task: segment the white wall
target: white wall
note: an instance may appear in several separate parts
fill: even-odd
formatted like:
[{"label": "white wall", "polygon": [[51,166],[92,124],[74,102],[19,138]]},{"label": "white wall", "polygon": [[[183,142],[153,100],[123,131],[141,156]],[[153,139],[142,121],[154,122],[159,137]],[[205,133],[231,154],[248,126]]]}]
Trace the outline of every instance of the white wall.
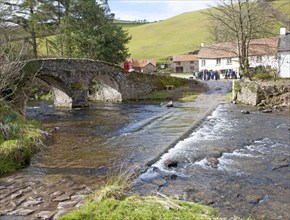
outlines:
[{"label": "white wall", "polygon": [[[221,64],[217,64],[217,59],[200,59],[199,62],[199,70],[201,71],[205,69],[210,70],[223,70],[230,69],[234,70],[238,75],[239,73],[239,65],[238,58],[232,58],[232,63],[230,64],[227,63],[227,58],[222,58],[221,60]],[[278,60],[274,57],[276,56],[270,56],[266,55],[261,57],[261,61],[257,63],[257,56],[255,56],[249,57],[249,61],[250,67],[256,67],[260,65],[267,66],[271,66],[271,68],[276,68],[278,71],[279,67]],[[284,75],[288,75],[283,77],[289,77],[289,72],[290,59],[290,55],[288,52],[288,58],[283,58],[286,60],[288,59],[288,63],[284,61],[283,70]],[[202,66],[202,60],[205,60],[206,63],[205,66]]]},{"label": "white wall", "polygon": [[237,72],[238,72],[239,67],[238,58],[232,58],[232,62],[231,64],[227,64],[227,60],[226,58],[222,58],[220,64],[217,64],[217,59],[204,59],[206,63],[205,66],[202,66],[202,59],[199,60],[199,69],[200,71],[205,69],[210,70],[224,70],[231,69]]},{"label": "white wall", "polygon": [[267,66],[271,66],[271,68],[276,68],[278,71],[278,62],[277,58],[273,55],[265,55],[261,56],[261,61],[257,61],[257,56],[253,56],[249,57],[249,61],[250,67],[256,67],[262,65],[266,67]]},{"label": "white wall", "polygon": [[290,51],[286,51],[284,52],[280,52],[279,57],[280,57],[279,62],[279,68],[280,66],[279,71],[280,69],[279,73],[279,76],[282,78],[290,78]]}]

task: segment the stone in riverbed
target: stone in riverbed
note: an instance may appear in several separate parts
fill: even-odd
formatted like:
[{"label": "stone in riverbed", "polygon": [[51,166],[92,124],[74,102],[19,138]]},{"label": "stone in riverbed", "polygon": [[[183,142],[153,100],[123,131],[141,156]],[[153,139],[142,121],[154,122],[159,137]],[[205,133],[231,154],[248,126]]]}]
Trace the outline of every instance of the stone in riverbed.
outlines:
[{"label": "stone in riverbed", "polygon": [[57,219],[62,216],[68,212],[72,210],[72,209],[67,210],[63,209],[59,209],[59,210],[53,217],[53,219]]},{"label": "stone in riverbed", "polygon": [[21,190],[11,195],[11,199],[14,199],[22,196],[23,192]]},{"label": "stone in riverbed", "polygon": [[216,168],[217,168],[218,163],[219,165],[219,160],[217,158],[213,157],[208,157],[206,158],[209,163],[211,166],[211,167]]},{"label": "stone in riverbed", "polygon": [[165,180],[161,178],[158,178],[153,180],[149,183],[159,186],[164,186],[166,184],[166,180]]},{"label": "stone in riverbed", "polygon": [[65,202],[60,202],[57,207],[59,209],[69,209],[74,207],[78,202],[76,201],[69,201]]},{"label": "stone in riverbed", "polygon": [[166,167],[170,168],[175,167],[177,167],[178,163],[178,161],[172,160],[166,160],[164,163]]},{"label": "stone in riverbed", "polygon": [[289,159],[288,161],[286,157],[281,157],[283,158],[275,158],[275,160],[271,162],[273,168],[272,169],[273,171],[283,168],[289,167],[290,165]]},{"label": "stone in riverbed", "polygon": [[42,201],[40,200],[29,200],[24,203],[23,204],[24,207],[33,207],[38,205],[42,203]]},{"label": "stone in riverbed", "polygon": [[32,214],[32,213],[36,211],[34,210],[21,208],[19,209],[18,209],[12,212],[8,213],[8,215],[25,216]]},{"label": "stone in riverbed", "polygon": [[272,113],[274,111],[271,109],[266,109],[261,111],[263,112],[261,113]]},{"label": "stone in riverbed", "polygon": [[85,195],[73,195],[75,196],[71,196],[71,200],[78,201],[79,201],[85,198],[87,196]]},{"label": "stone in riverbed", "polygon": [[66,201],[71,199],[71,195],[68,194],[64,194],[64,195],[59,196],[53,199],[52,201],[55,202],[61,202]]},{"label": "stone in riverbed", "polygon": [[171,101],[169,102],[164,106],[169,107],[173,107],[173,102]]},{"label": "stone in riverbed", "polygon": [[55,214],[57,212],[49,211],[43,211],[37,214],[37,218],[39,218],[45,220],[51,220]]},{"label": "stone in riverbed", "polygon": [[249,114],[251,113],[247,110],[242,110],[241,113],[245,114]]},{"label": "stone in riverbed", "polygon": [[249,194],[245,196],[246,201],[251,204],[258,204],[261,200],[262,202],[263,196],[257,194],[251,193],[253,194]]},{"label": "stone in riverbed", "polygon": [[50,194],[51,196],[56,197],[60,196],[61,195],[65,193],[61,191],[56,191],[58,192],[54,192]]}]

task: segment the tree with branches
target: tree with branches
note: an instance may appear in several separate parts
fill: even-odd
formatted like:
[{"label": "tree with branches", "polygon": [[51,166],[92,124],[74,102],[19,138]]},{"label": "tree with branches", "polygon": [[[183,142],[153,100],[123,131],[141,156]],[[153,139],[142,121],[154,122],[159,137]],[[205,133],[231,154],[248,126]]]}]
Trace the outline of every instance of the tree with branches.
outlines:
[{"label": "tree with branches", "polygon": [[114,23],[114,14],[110,13],[106,0],[101,1],[101,5],[94,0],[70,0],[70,4],[66,9],[66,14],[60,25],[60,32],[57,36],[59,44],[59,48],[62,48],[63,57],[76,57],[94,59],[117,63],[125,60],[128,55],[128,49],[126,45],[131,38],[122,28]]},{"label": "tree with branches", "polygon": [[252,0],[220,0],[216,7],[209,9],[208,14],[211,20],[210,31],[213,42],[228,42],[235,46],[229,51],[233,53],[239,58],[240,74],[242,76],[251,77],[249,69],[249,54],[251,43],[254,39],[273,36],[273,28],[277,21],[271,14],[264,14],[265,9],[264,5]]},{"label": "tree with branches", "polygon": [[56,18],[56,7],[53,0],[43,0],[39,1],[33,0],[17,0],[13,1],[5,0],[0,0],[1,11],[6,13],[1,13],[0,22],[3,23],[8,23],[11,25],[19,27],[28,35],[28,42],[31,44],[34,58],[38,58],[38,50],[37,37],[41,37],[47,29],[48,23],[53,23]]}]

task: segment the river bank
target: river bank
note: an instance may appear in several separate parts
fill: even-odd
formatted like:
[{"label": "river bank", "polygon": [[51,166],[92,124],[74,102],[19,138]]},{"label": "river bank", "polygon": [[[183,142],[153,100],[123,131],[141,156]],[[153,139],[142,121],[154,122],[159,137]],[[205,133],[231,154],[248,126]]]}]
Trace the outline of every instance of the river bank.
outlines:
[{"label": "river bank", "polygon": [[[288,218],[286,208],[289,204],[288,196],[289,192],[289,154],[287,112],[273,112],[273,114],[265,114],[250,106],[227,104],[222,100],[231,87],[231,81],[207,81],[209,91],[200,95],[192,102],[184,103],[174,102],[174,108],[161,107],[158,103],[96,103],[87,109],[58,109],[47,103],[37,103],[28,108],[28,115],[43,122],[45,128],[54,130],[51,143],[42,153],[35,156],[30,167],[4,178],[0,178],[0,207],[1,219],[34,219],[43,217],[56,218],[67,212],[80,206],[84,198],[102,185],[108,175],[116,168],[130,169],[134,166],[138,171],[148,169],[136,181],[132,192],[142,194],[154,194],[156,191],[169,197],[198,202],[217,208],[223,216],[230,217],[235,215],[245,217],[249,215],[258,219]],[[241,114],[242,109],[248,110],[250,114]]]},{"label": "river bank", "polygon": [[1,192],[0,205],[1,219],[8,219],[12,217],[16,219],[29,219],[45,215],[57,217],[70,210],[79,206],[84,197],[98,188],[106,178],[107,173],[119,165],[135,166],[142,170],[146,164],[150,165],[160,158],[163,153],[167,151],[169,145],[173,145],[194,126],[194,124],[199,122],[222,100],[223,94],[229,91],[230,84],[226,83],[225,85],[213,85],[209,93],[200,95],[195,102],[187,103],[175,103],[173,108],[160,107],[160,104],[140,103],[97,103],[88,109],[75,109],[71,110],[61,109],[56,109],[44,102],[28,108],[28,115],[42,122],[45,128],[53,130],[57,128],[52,135],[51,144],[43,151],[33,158],[31,166],[5,178],[0,178]]}]

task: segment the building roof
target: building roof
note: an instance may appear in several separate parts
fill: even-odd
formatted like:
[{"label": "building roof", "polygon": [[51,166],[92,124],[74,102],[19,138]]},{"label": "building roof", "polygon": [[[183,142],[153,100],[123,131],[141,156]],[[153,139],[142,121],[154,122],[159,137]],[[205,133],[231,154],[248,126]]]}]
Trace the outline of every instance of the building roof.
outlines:
[{"label": "building roof", "polygon": [[197,55],[176,55],[175,57],[174,55],[172,61],[175,62],[190,61],[197,61],[198,59]]},{"label": "building roof", "polygon": [[288,33],[285,35],[280,37],[278,48],[278,51],[282,52],[283,51],[290,51],[290,33]]},{"label": "building roof", "polygon": [[[224,43],[215,44],[207,46],[201,48],[197,56],[201,59],[202,58],[212,59],[221,58],[231,58],[236,57],[238,56],[237,49],[237,43],[226,42]],[[277,37],[273,37],[275,38],[265,38],[255,39],[251,40],[250,45],[249,52],[249,56],[268,55],[274,54],[277,50],[279,38]]]},{"label": "building roof", "polygon": [[155,67],[156,67],[156,61],[152,59],[142,60],[137,59],[139,60],[137,60],[133,59],[131,60],[132,64],[132,67],[135,68],[142,68],[146,66],[150,63]]},{"label": "building roof", "polygon": [[236,46],[232,43],[218,43],[220,44],[215,44],[202,47],[199,52],[197,56],[200,58],[214,59],[219,58],[236,57],[236,54],[234,53],[235,47]]}]

